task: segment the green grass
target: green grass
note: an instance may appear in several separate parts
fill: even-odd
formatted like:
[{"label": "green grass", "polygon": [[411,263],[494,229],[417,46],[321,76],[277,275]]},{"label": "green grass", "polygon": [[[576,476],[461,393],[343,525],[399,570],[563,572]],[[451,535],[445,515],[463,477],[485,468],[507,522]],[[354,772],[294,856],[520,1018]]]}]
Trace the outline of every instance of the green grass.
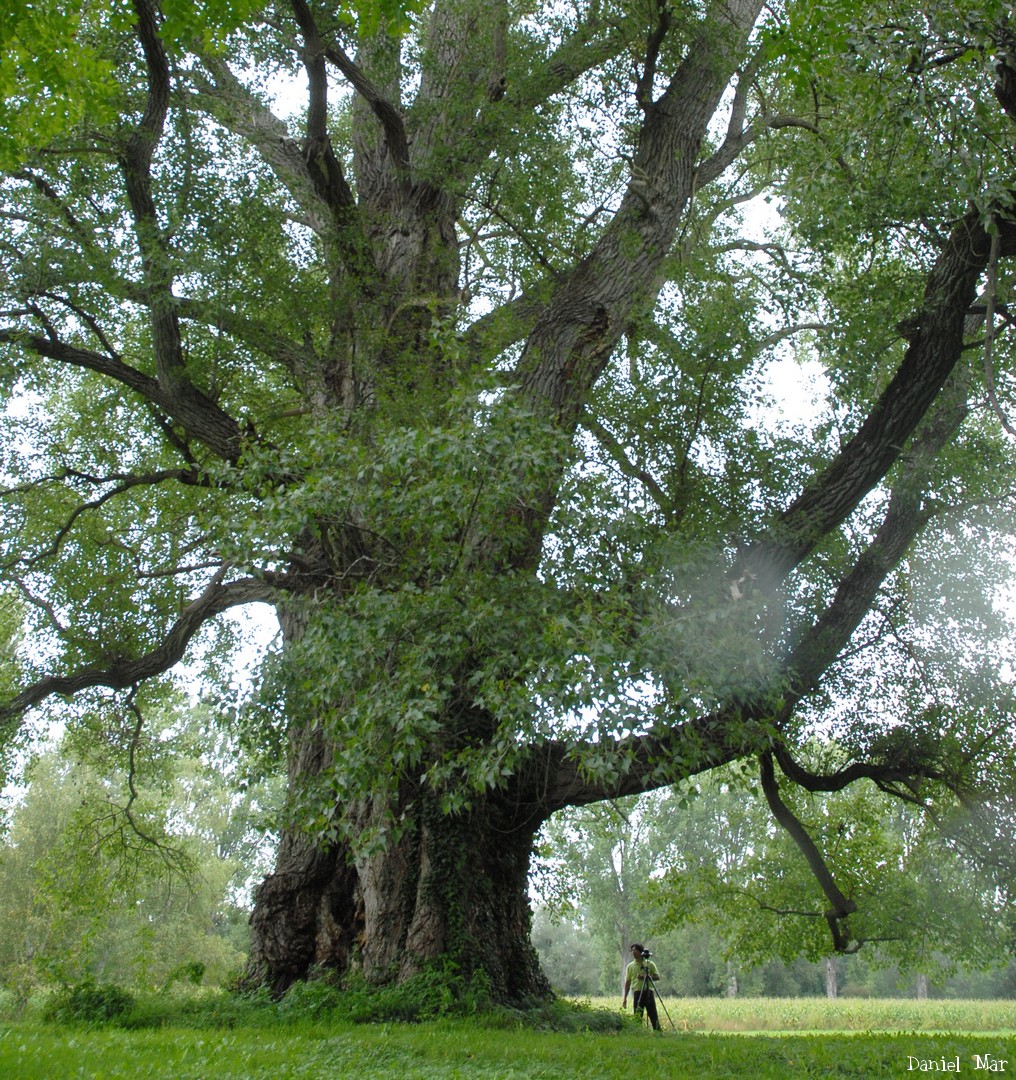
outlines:
[{"label": "green grass", "polygon": [[[305,989],[296,1003],[277,1005],[218,994],[152,995],[114,1023],[90,1026],[42,1022],[46,1002],[17,1019],[0,1021],[0,1076],[5,1080],[299,1080],[462,1078],[466,1080],[629,1080],[633,1077],[661,1078],[746,1077],[755,1080],[786,1080],[798,1077],[899,1077],[929,1074],[920,1063],[960,1060],[960,1072],[968,1076],[1016,1075],[1016,1002],[786,999],[664,999],[676,1026],[658,1034],[618,1016],[618,1001],[604,1000],[605,1009],[556,1007],[528,1017],[527,1024],[509,1014],[437,1019],[419,1023],[361,1023],[334,1010],[336,996]],[[1004,1070],[976,1069],[985,1063],[1006,1061]]]},{"label": "green grass", "polygon": [[402,1080],[445,1078],[516,1080],[629,1080],[633,1077],[749,1077],[753,1080],[786,1080],[791,1077],[887,1077],[915,1075],[911,1060],[960,1058],[961,1072],[974,1075],[975,1054],[1008,1061],[1007,1072],[1016,1071],[1016,1039],[999,1036],[905,1034],[752,1036],[653,1033],[630,1026],[614,1035],[486,1029],[464,1020],[411,1025],[303,1024],[288,1028],[213,1030],[166,1028],[156,1030],[78,1029],[17,1023],[0,1028],[0,1075],[7,1080],[227,1080],[334,1080],[345,1077]]}]

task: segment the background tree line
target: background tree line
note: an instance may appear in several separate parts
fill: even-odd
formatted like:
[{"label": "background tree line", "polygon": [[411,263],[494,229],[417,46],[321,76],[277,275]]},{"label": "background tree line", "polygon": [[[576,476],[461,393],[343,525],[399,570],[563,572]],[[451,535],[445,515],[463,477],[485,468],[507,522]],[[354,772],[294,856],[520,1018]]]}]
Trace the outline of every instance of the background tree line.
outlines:
[{"label": "background tree line", "polygon": [[210,757],[204,735],[207,712],[180,708],[136,744],[133,771],[126,779],[94,741],[84,741],[70,733],[43,741],[24,766],[18,788],[8,788],[0,844],[0,984],[27,994],[34,988],[91,981],[156,989],[180,980],[219,986],[233,985],[241,972],[250,948],[249,920],[251,879],[272,855],[272,837],[265,824],[278,798],[278,784],[246,784],[227,745]]},{"label": "background tree line", "polygon": [[[819,924],[823,898],[795,845],[774,824],[749,772],[732,768],[704,782],[558,814],[543,832],[532,883],[536,907],[532,939],[554,989],[567,995],[617,995],[630,940],[650,942],[666,974],[664,993],[679,996],[754,995],[940,996],[1007,997],[1016,996],[1012,896],[963,856],[963,821],[944,830],[874,789],[853,788],[838,799],[825,794],[796,809],[820,833],[827,833],[842,878],[855,882],[854,894],[887,917],[870,925],[871,945],[855,955],[832,957]],[[66,735],[35,751],[19,792],[10,792],[0,848],[0,984],[20,990],[89,979],[156,988],[182,979],[219,986],[235,983],[249,954],[250,881],[272,856],[273,839],[267,827],[280,787],[245,782],[244,754],[221,741],[217,755],[207,753],[207,712],[178,706],[154,740],[138,741],[135,773],[126,783],[90,741]],[[834,748],[815,746],[815,754],[834,754]]]},{"label": "background tree line", "polygon": [[[796,811],[823,840],[841,880],[869,914],[864,923],[865,947],[847,955],[833,956],[821,921],[826,900],[794,842],[774,823],[750,773],[736,768],[715,773],[707,783],[562,813],[545,830],[533,886],[540,903],[533,937],[552,981],[572,993],[617,993],[631,940],[650,942],[665,963],[670,991],[676,994],[880,994],[1010,996],[1016,989],[1013,951],[1016,941],[1011,876],[988,874],[966,845],[969,820],[961,813],[938,823],[868,785],[836,795],[822,794],[799,799]],[[814,756],[835,757],[836,747],[816,744]]]}]

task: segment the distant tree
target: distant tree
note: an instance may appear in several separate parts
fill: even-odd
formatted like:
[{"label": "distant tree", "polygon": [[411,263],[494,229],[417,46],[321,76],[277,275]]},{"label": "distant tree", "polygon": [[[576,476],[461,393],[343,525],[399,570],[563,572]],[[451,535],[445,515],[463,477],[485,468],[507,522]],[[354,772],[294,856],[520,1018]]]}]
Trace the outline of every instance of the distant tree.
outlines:
[{"label": "distant tree", "polygon": [[249,815],[209,767],[187,756],[179,734],[164,733],[167,754],[160,763],[142,759],[149,747],[137,747],[136,770],[124,790],[121,775],[103,773],[100,760],[75,761],[72,746],[52,746],[37,756],[27,773],[25,794],[13,809],[8,833],[0,849],[0,981],[100,978],[155,987],[189,964],[199,964],[206,981],[222,983],[235,978],[242,968],[249,942],[231,932],[238,901],[234,888],[246,868],[222,841],[223,822],[231,818],[227,833],[248,835],[247,844],[256,842]]},{"label": "distant tree", "polygon": [[[859,913],[854,922],[858,945],[867,944],[876,951],[867,961],[940,979],[961,964],[989,967],[1003,954],[1012,898],[950,839],[947,821],[933,822],[912,806],[861,783],[840,793],[796,794],[793,813],[822,848],[830,870]],[[695,801],[687,821],[709,821],[713,832],[691,826],[689,839],[673,847],[681,855],[658,885],[658,899],[670,912],[668,924],[704,919],[721,927],[728,953],[750,967],[776,957],[789,964],[799,955],[825,964],[827,994],[836,996],[840,972],[830,961],[826,928],[827,898],[794,840],[772,820],[761,791],[749,796],[743,776],[731,776],[727,784],[717,772]],[[812,762],[835,760],[836,747],[812,747]],[[731,850],[730,836],[739,836],[736,852]]]},{"label": "distant tree", "polygon": [[666,791],[642,797],[630,797],[566,811],[554,817],[541,834],[534,877],[537,895],[553,910],[562,913],[581,910],[590,933],[600,944],[611,970],[606,985],[612,992],[621,986],[631,943],[649,938],[655,915],[648,889],[652,878],[669,864],[669,846],[678,827],[677,802]]},{"label": "distant tree", "polygon": [[595,995],[601,991],[600,980],[601,958],[591,935],[581,922],[553,915],[547,909],[538,907],[534,913],[532,940],[539,956],[542,968],[555,991],[572,996]]},{"label": "distant tree", "polygon": [[[1016,45],[1004,0],[731,0],[551,3],[262,0],[36,0],[7,5],[0,27],[0,392],[9,405],[0,429],[0,590],[25,610],[24,642],[5,672],[0,720],[6,737],[39,708],[117,749],[128,776],[136,722],[158,713],[171,672],[188,659],[227,669],[237,609],[267,604],[282,629],[244,730],[290,787],[275,869],[256,890],[249,983],[279,993],[314,970],[359,971],[375,982],[408,977],[438,959],[485,972],[497,997],[516,1002],[547,991],[530,942],[527,879],[534,836],[555,811],[663,788],[739,760],[762,773],[823,886],[829,951],[855,948],[867,919],[807,834],[789,789],[838,791],[860,780],[929,803],[953,793],[976,802],[1015,755],[1000,664],[970,659],[1009,629],[991,601],[1010,569],[1003,537],[1013,504],[1011,332]],[[778,415],[769,377],[794,351],[823,370],[825,404],[817,418]],[[831,773],[803,768],[801,754],[818,722],[850,733],[849,754]],[[273,108],[271,88],[297,84],[301,102]],[[952,607],[972,587],[983,602]]]}]

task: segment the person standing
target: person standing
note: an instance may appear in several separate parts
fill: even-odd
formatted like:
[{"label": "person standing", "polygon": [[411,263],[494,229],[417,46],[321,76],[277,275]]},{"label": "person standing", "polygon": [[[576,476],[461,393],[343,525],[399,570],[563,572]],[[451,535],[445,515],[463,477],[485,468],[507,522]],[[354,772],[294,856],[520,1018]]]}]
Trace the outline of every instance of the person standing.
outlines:
[{"label": "person standing", "polygon": [[641,1017],[644,1010],[647,1014],[654,1030],[660,1030],[654,990],[654,980],[659,979],[659,972],[655,964],[650,958],[650,953],[639,943],[632,943],[631,950],[633,958],[626,968],[622,1008],[626,1008],[630,988],[634,985],[633,1010],[636,1016]]}]

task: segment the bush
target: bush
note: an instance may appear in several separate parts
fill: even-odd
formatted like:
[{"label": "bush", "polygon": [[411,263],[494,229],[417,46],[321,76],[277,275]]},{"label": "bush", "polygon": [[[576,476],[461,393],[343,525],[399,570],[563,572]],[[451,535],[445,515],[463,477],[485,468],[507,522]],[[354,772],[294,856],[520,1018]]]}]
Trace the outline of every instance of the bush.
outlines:
[{"label": "bush", "polygon": [[92,980],[87,980],[58,992],[48,1003],[44,1015],[47,1021],[61,1023],[104,1024],[122,1020],[135,1007],[135,1000],[132,994],[115,984],[97,984]]},{"label": "bush", "polygon": [[0,1021],[9,1021],[19,1019],[24,1007],[24,1000],[15,990],[5,987],[0,987]]},{"label": "bush", "polygon": [[162,990],[167,991],[176,983],[186,982],[194,986],[199,986],[206,972],[206,965],[200,961],[192,961],[179,965],[170,971],[163,985]]}]

